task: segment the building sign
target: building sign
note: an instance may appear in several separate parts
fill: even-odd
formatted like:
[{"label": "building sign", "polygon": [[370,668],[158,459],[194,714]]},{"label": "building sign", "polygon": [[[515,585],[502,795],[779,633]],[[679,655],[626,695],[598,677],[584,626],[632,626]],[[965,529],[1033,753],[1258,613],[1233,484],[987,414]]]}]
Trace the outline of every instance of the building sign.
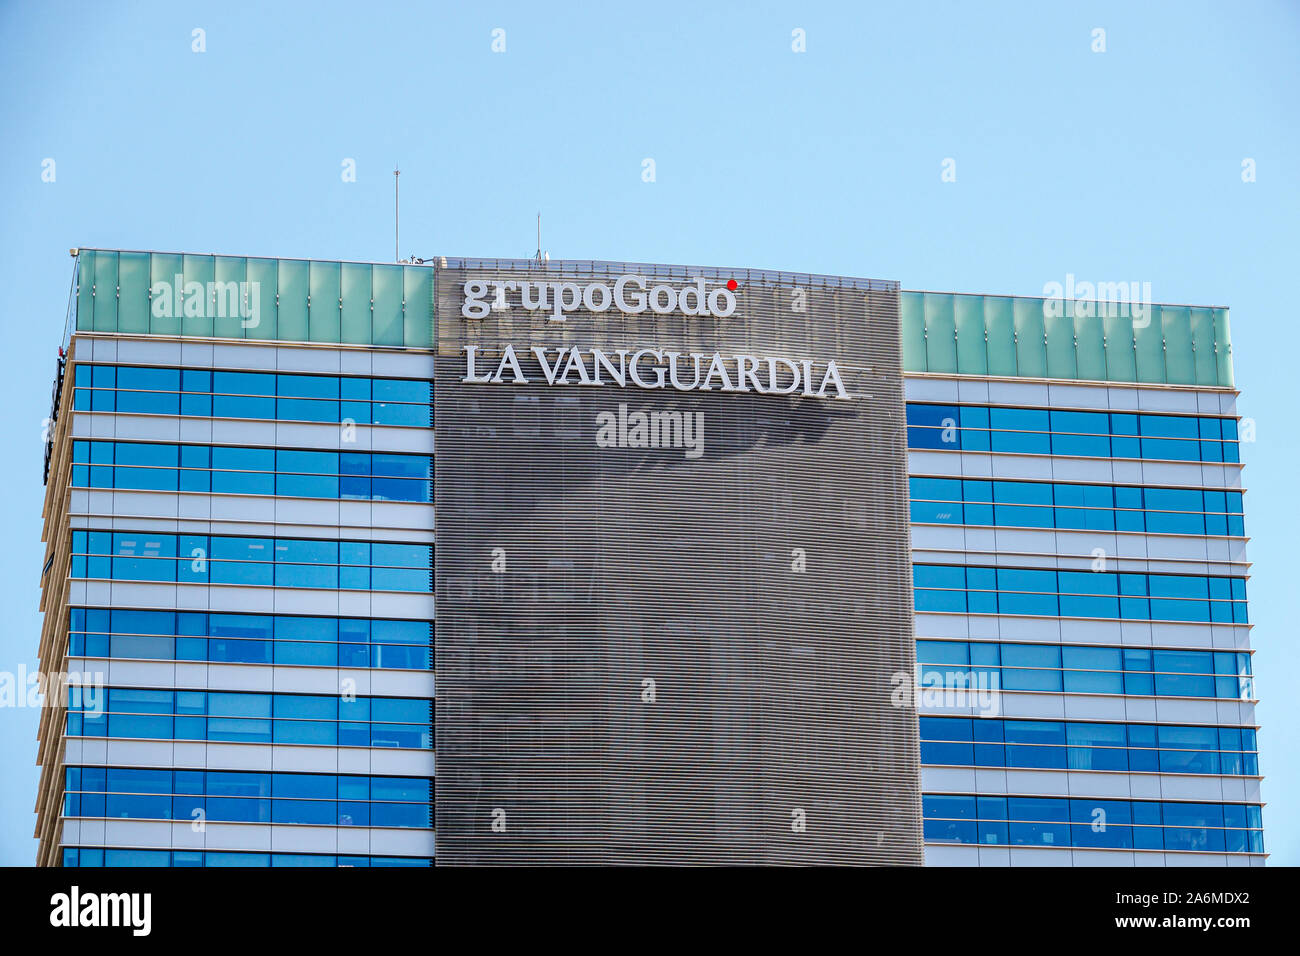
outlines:
[{"label": "building sign", "polygon": [[550,321],[564,321],[567,314],[581,307],[592,313],[604,312],[612,308],[627,315],[637,315],[647,312],[663,315],[679,312],[689,316],[726,318],[735,313],[737,281],[731,278],[723,287],[707,289],[703,277],[679,289],[669,284],[656,284],[647,288],[649,280],[643,275],[624,274],[612,283],[594,282],[583,285],[568,281],[545,282],[525,280],[492,281],[476,279],[466,281],[463,285],[465,295],[461,313],[466,319],[483,319],[493,310],[500,311],[507,308],[512,293],[519,291],[518,304],[526,311],[550,311]]},{"label": "building sign", "polygon": [[528,360],[538,367],[531,377],[525,373],[513,346],[506,345],[499,360],[481,367],[477,346],[466,346],[466,371],[463,381],[472,384],[532,384],[544,379],[546,385],[633,386],[649,390],[671,388],[682,391],[754,392],[760,394],[787,395],[798,393],[806,397],[851,399],[835,362],[794,361],[779,357],[766,357],[678,352],[644,348],[631,352],[624,348],[608,354],[600,349],[530,347]]},{"label": "building sign", "polygon": [[[851,400],[836,362],[773,356],[695,352],[685,353],[647,347],[612,350],[533,346],[523,351],[522,362],[530,366],[526,373],[514,345],[506,345],[498,357],[484,361],[479,346],[467,345],[464,383],[481,384],[607,385],[685,391],[747,392]],[[680,287],[664,283],[649,285],[645,275],[625,274],[610,282],[533,281],[469,279],[462,284],[464,296],[460,315],[469,320],[481,320],[517,306],[528,312],[549,312],[549,321],[565,321],[568,314],[580,308],[593,315],[613,309],[626,315],[679,315],[687,317],[725,319],[736,313],[738,283],[734,279],[710,289],[702,277]]]}]

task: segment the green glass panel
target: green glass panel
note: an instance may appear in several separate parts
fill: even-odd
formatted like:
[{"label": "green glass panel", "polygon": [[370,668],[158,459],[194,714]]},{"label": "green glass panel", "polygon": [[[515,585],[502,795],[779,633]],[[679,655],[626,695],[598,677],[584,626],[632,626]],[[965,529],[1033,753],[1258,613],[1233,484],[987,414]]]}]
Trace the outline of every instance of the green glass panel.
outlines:
[{"label": "green glass panel", "polygon": [[374,265],[372,275],[372,284],[374,303],[372,345],[399,346],[403,345],[402,286],[402,267],[395,265]]},{"label": "green glass panel", "polygon": [[430,348],[433,344],[433,303],[434,289],[433,270],[427,267],[415,266],[404,266],[403,288],[404,292],[404,345],[408,347]]},{"label": "green glass panel", "polygon": [[181,327],[185,336],[211,337],[213,333],[213,316],[215,309],[215,298],[212,285],[215,281],[215,262],[213,256],[185,255],[183,259],[184,291]]},{"label": "green glass panel", "polygon": [[1017,372],[1014,309],[1014,300],[1010,297],[984,296],[985,320],[988,338],[987,347],[988,374],[998,376],[1015,376]]},{"label": "green glass panel", "polygon": [[1214,309],[1214,317],[1216,340],[1216,356],[1218,371],[1218,385],[1225,387],[1234,387],[1234,379],[1231,355],[1231,344],[1229,314],[1228,309]]},{"label": "green glass panel", "polygon": [[956,331],[957,369],[961,374],[987,375],[988,362],[984,305],[984,297],[976,295],[959,295],[954,297],[954,320]]},{"label": "green glass panel", "polygon": [[1044,325],[1046,337],[1046,352],[1048,376],[1052,378],[1072,380],[1078,378],[1075,345],[1075,319],[1073,302],[1066,302],[1063,309],[1051,309],[1044,314]]},{"label": "green glass panel", "polygon": [[308,342],[308,312],[307,301],[309,286],[309,263],[304,260],[280,260],[278,276],[278,340]]},{"label": "green glass panel", "polygon": [[77,277],[76,296],[76,330],[81,331],[93,331],[93,295],[95,251],[88,250],[79,253],[76,262]]},{"label": "green glass panel", "polygon": [[957,361],[955,335],[954,295],[928,292],[925,296],[925,310],[927,366],[930,372],[956,373]]},{"label": "green glass panel", "polygon": [[244,332],[246,338],[264,340],[276,339],[277,334],[277,310],[276,303],[278,284],[279,264],[277,260],[262,258],[251,258],[245,261],[251,314]]},{"label": "green glass panel", "polygon": [[341,342],[356,344],[371,344],[372,334],[371,322],[372,268],[369,264],[343,263],[341,270]]},{"label": "green glass panel", "polygon": [[118,331],[126,333],[148,334],[150,330],[149,317],[150,301],[149,297],[150,275],[149,254],[140,252],[121,252],[118,258],[118,283],[120,291],[118,301]]},{"label": "green glass panel", "polygon": [[[1105,377],[1107,381],[1130,382],[1137,381],[1136,362],[1133,341],[1133,318],[1126,316],[1105,316],[1102,321],[1105,331],[1105,344],[1107,372]],[[1155,306],[1147,306],[1149,311]]]},{"label": "green glass panel", "polygon": [[1206,308],[1190,308],[1190,323],[1192,346],[1194,351],[1195,373],[1195,384],[1205,386],[1217,386],[1217,370],[1214,351],[1214,323],[1213,310]]},{"label": "green glass panel", "polygon": [[1136,349],[1137,382],[1165,383],[1165,366],[1163,320],[1163,307],[1152,305],[1150,309],[1149,321],[1129,318],[1125,319],[1132,326]]},{"label": "green glass panel", "polygon": [[118,254],[114,252],[99,251],[95,259],[94,282],[94,331],[117,332],[118,302]]},{"label": "green glass panel", "polygon": [[121,252],[117,257],[117,284],[119,292],[117,299],[117,332],[133,332],[137,334],[149,334],[149,252]]},{"label": "green glass panel", "polygon": [[1162,318],[1165,352],[1166,381],[1171,384],[1196,384],[1195,358],[1191,330],[1190,310],[1186,307],[1168,307],[1162,307]]},{"label": "green glass panel", "polygon": [[340,303],[341,263],[333,262],[311,261],[310,269],[309,341],[316,342],[338,343],[340,339]]},{"label": "green glass panel", "polygon": [[1014,299],[1013,310],[1016,338],[1017,376],[1045,377],[1047,373],[1043,299]]},{"label": "green glass panel", "polygon": [[1106,350],[1103,342],[1105,333],[1103,320],[1097,314],[1082,316],[1075,316],[1075,321],[1077,377],[1082,380],[1103,381],[1107,378]]},{"label": "green glass panel", "polygon": [[900,319],[902,339],[903,366],[906,371],[919,372],[927,371],[925,335],[924,294],[917,292],[901,292],[900,297]]},{"label": "green glass panel", "polygon": [[245,335],[243,323],[247,310],[245,302],[246,287],[240,284],[246,282],[246,260],[241,257],[228,257],[220,256],[215,258],[214,269],[214,295],[210,297],[213,307],[213,336],[221,338],[243,339]]},{"label": "green glass panel", "polygon": [[154,253],[150,255],[150,333],[160,335],[181,335],[182,309],[183,303],[180,297],[183,287],[183,258],[180,254]]}]

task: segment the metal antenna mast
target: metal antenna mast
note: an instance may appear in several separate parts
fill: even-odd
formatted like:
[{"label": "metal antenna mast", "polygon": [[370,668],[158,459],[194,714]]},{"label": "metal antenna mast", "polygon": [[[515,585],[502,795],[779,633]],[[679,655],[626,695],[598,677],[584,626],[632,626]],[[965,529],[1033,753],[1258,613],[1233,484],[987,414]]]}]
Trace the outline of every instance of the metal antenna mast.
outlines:
[{"label": "metal antenna mast", "polygon": [[394,175],[395,197],[395,261],[401,262],[399,248],[400,226],[399,183],[400,169],[395,165]]}]

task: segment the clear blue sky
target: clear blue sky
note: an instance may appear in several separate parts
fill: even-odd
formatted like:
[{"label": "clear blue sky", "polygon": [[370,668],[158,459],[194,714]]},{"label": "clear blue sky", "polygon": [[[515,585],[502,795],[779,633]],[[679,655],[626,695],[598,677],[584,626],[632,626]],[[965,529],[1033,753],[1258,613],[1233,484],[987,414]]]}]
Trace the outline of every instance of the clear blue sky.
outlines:
[{"label": "clear blue sky", "polygon": [[[0,2],[0,288],[5,306],[4,432],[9,464],[0,473],[6,545],[0,552],[0,672],[35,666],[42,499],[41,436],[76,246],[378,260],[392,257],[392,164],[402,164],[402,255],[530,256],[538,210],[551,257],[680,262],[896,278],[907,288],[1035,295],[1070,272],[1082,279],[1150,281],[1155,301],[1230,305],[1241,412],[1257,420],[1258,442],[1245,449],[1251,580],[1267,843],[1275,863],[1300,863],[1300,694],[1285,681],[1297,672],[1295,583],[1297,437],[1293,387],[1300,376],[1300,340],[1295,323],[1300,177],[1300,9],[1295,2],[1005,3],[721,3],[241,4],[7,2]],[[34,856],[35,711],[0,708],[0,863],[30,864]],[[1242,159],[1255,160],[1258,181],[1242,183]],[[791,52],[793,29],[806,30],[806,53]],[[943,159],[955,159],[957,182],[941,182]],[[206,31],[206,53],[191,52],[193,29]],[[342,161],[356,160],[356,183],[342,182]],[[1106,52],[1092,53],[1094,27],[1105,29]],[[493,29],[505,29],[505,53],[491,52]],[[656,182],[642,182],[644,159],[655,160]],[[43,160],[54,159],[55,182],[42,182]]]}]

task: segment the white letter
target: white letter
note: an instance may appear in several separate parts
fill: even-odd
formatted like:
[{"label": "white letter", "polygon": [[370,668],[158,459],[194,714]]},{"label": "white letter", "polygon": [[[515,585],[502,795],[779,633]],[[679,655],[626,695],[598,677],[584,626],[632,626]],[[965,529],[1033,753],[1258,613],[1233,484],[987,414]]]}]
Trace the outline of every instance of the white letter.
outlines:
[{"label": "white letter", "polygon": [[[679,308],[682,313],[686,315],[696,316],[708,314],[708,304],[703,278],[697,278],[694,285],[688,285],[682,288],[678,296]],[[688,303],[688,295],[691,301]]]},{"label": "white letter", "polygon": [[700,390],[711,390],[713,386],[709,384],[715,374],[719,376],[723,383],[720,390],[728,392],[737,391],[731,382],[725,365],[719,353],[715,352],[711,360],[709,368],[705,376],[704,383],[700,386]]},{"label": "white letter", "polygon": [[639,360],[646,355],[652,355],[658,362],[662,362],[663,356],[662,352],[650,349],[642,349],[633,355],[630,364],[630,374],[633,381],[639,387],[648,389],[663,388],[666,369],[661,365],[656,365],[654,370],[658,373],[654,384],[648,383],[641,378],[638,367]]},{"label": "white letter", "polygon": [[[708,298],[710,312],[714,317],[724,318],[728,317],[734,313],[736,306],[736,299],[733,293],[724,287],[711,291]],[[725,307],[721,304],[725,298]]]},{"label": "white letter", "polygon": [[691,353],[694,360],[694,374],[693,381],[688,385],[684,385],[678,380],[676,362],[680,353],[668,352],[664,353],[669,363],[669,376],[673,388],[682,391],[689,391],[694,389],[699,385],[700,375],[700,360],[703,356],[697,353]]},{"label": "white letter", "polygon": [[[591,283],[583,290],[583,302],[588,310],[594,312],[602,312],[608,309],[611,303],[611,292],[608,286],[601,283]],[[595,294],[599,292],[599,297]]]},{"label": "white letter", "polygon": [[620,361],[617,371],[604,353],[598,349],[593,349],[594,367],[594,384],[601,385],[600,369],[603,364],[619,387],[626,387],[626,374],[625,370],[627,350],[617,350]]},{"label": "white letter", "polygon": [[574,348],[570,350],[567,364],[557,380],[558,384],[568,384],[567,377],[570,371],[576,366],[581,384],[592,384],[582,359],[580,349]]},{"label": "white letter", "polygon": [[[644,277],[635,275],[623,275],[616,283],[614,289],[614,300],[617,307],[620,311],[630,314],[638,314],[644,311],[646,299],[644,294],[645,282]],[[635,308],[627,302],[624,295],[624,289],[629,284],[634,284],[638,290],[634,298]]]},{"label": "white letter", "polygon": [[[565,311],[575,309],[582,301],[582,289],[575,283],[564,282],[550,283],[554,293],[553,313],[550,318],[551,321],[565,321]],[[571,301],[565,302],[565,291],[571,292]]]},{"label": "white letter", "polygon": [[766,393],[766,389],[759,381],[756,374],[758,358],[747,355],[737,355],[738,369],[738,391],[749,391],[746,385],[746,378],[752,382],[755,391],[759,393]]},{"label": "white letter", "polygon": [[475,377],[475,355],[478,349],[478,346],[466,346],[465,350],[467,357],[466,375],[461,381],[467,383],[482,384],[491,382],[491,375],[486,375],[481,378]]},{"label": "white letter", "polygon": [[497,384],[501,383],[504,371],[509,366],[513,374],[512,384],[527,384],[527,379],[523,374],[512,346],[507,344],[497,370],[491,381]]},{"label": "white letter", "polygon": [[467,319],[484,319],[491,310],[491,306],[483,301],[487,291],[487,284],[479,278],[473,278],[465,283],[465,302],[460,308],[460,314]]},{"label": "white letter", "polygon": [[823,397],[828,383],[833,383],[837,390],[836,398],[847,400],[851,398],[845,389],[834,360],[828,360],[827,370],[817,394],[817,397]]},{"label": "white letter", "polygon": [[[801,378],[799,366],[787,359],[769,357],[767,361],[769,366],[769,393],[778,395],[791,394],[799,389]],[[777,366],[778,361],[788,367],[793,372],[793,380],[788,387],[782,388],[778,384]]]},{"label": "white letter", "polygon": [[548,385],[554,385],[556,374],[568,348],[564,347],[559,349],[555,363],[552,367],[546,363],[546,355],[548,348],[533,346],[531,349],[543,369]]}]

